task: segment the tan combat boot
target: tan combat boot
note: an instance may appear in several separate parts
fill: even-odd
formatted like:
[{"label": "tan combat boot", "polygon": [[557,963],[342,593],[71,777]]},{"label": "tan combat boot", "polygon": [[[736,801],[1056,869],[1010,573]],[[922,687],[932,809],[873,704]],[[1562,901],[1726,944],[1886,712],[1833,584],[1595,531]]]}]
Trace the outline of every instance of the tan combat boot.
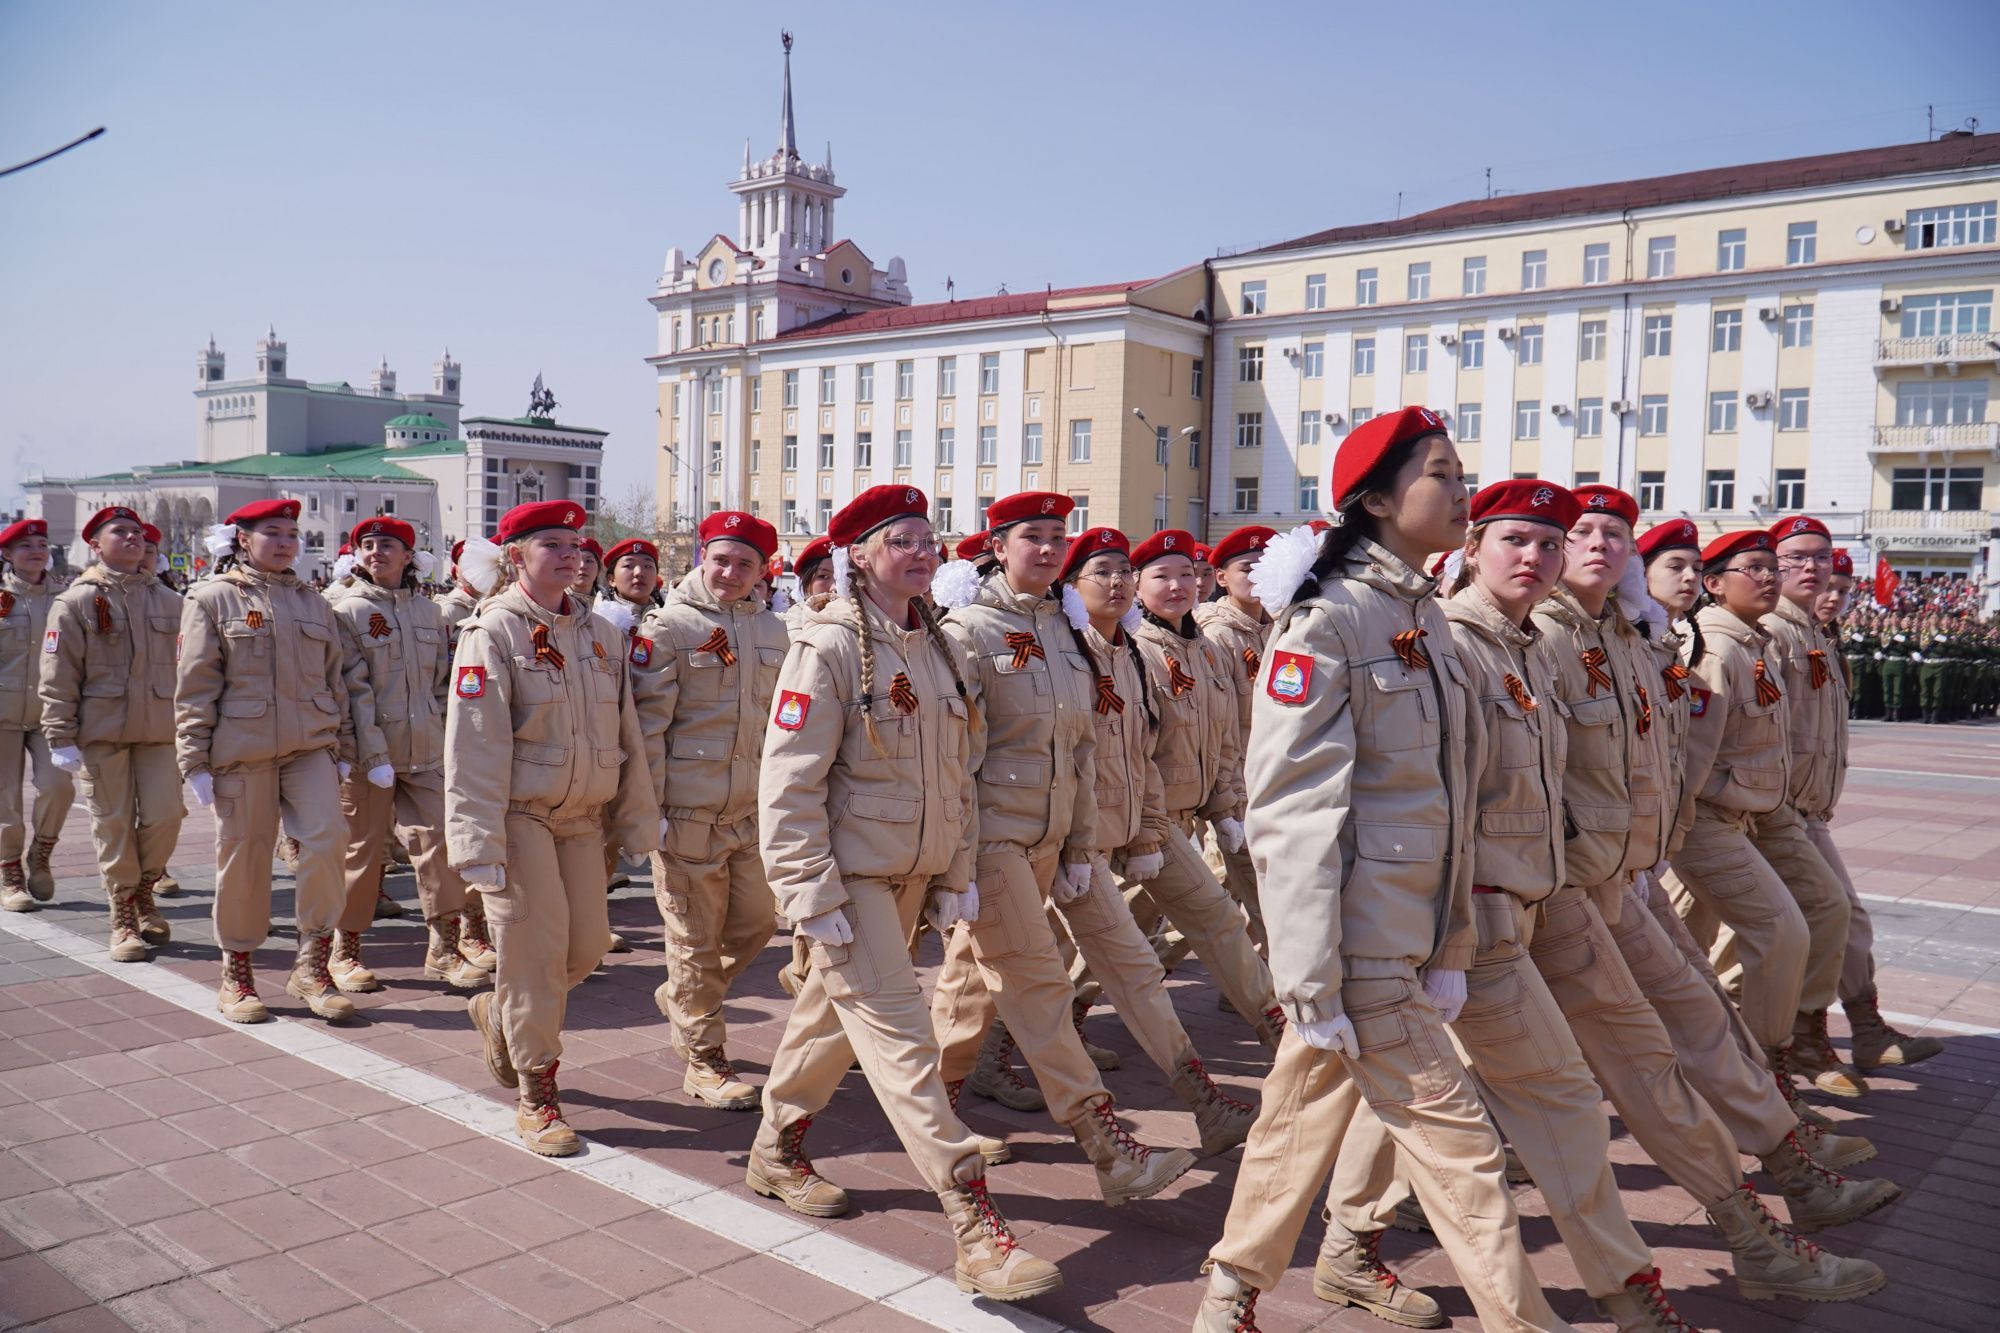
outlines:
[{"label": "tan combat boot", "polygon": [[512,1088],[520,1085],[519,1075],[512,1063],[498,1014],[494,1012],[497,1005],[495,993],[484,991],[471,997],[468,1006],[468,1017],[482,1039],[483,1057],[490,1074],[499,1085]]},{"label": "tan combat boot", "polygon": [[1222,1091],[1207,1074],[1199,1057],[1191,1057],[1173,1075],[1170,1081],[1174,1091],[1194,1113],[1202,1150],[1205,1155],[1217,1155],[1243,1143],[1255,1122],[1257,1108]]},{"label": "tan combat boot", "polygon": [[110,908],[109,956],[115,962],[143,962],[149,959],[149,951],[141,932],[141,921],[138,909],[137,890],[129,888],[113,890]]},{"label": "tan combat boot", "polygon": [[[992,1138],[981,1135],[978,1139],[980,1155],[988,1165],[998,1165],[1011,1161],[1011,1150],[1004,1139]],[[966,1080],[957,1080],[945,1083],[952,1110],[957,1113],[961,1094]]]},{"label": "tan combat boot", "polygon": [[1890,1026],[1881,1016],[1876,992],[1872,988],[1865,997],[1842,1002],[1853,1031],[1852,1044],[1855,1065],[1863,1072],[1886,1065],[1911,1065],[1943,1052],[1943,1043],[1935,1037],[1906,1035]]},{"label": "tan combat boot", "polygon": [[160,880],[158,875],[142,876],[135,892],[139,920],[139,932],[143,940],[150,945],[163,945],[171,941],[171,927],[157,908],[154,898]]},{"label": "tan combat boot", "polygon": [[516,1121],[517,1132],[523,1143],[533,1152],[540,1156],[561,1157],[573,1155],[580,1151],[580,1141],[574,1130],[564,1120],[560,1105],[556,1077],[559,1061],[540,1071],[523,1071]]},{"label": "tan combat boot", "polygon": [[332,946],[332,932],[302,937],[293,969],[286,982],[286,993],[304,1001],[313,1014],[329,1021],[344,1021],[353,1018],[356,1007],[339,992],[329,969]]},{"label": "tan combat boot", "polygon": [[1021,1249],[1008,1224],[989,1196],[982,1160],[970,1156],[959,1163],[953,1172],[958,1186],[939,1195],[956,1243],[954,1274],[959,1290],[1003,1302],[1021,1301],[1058,1289],[1064,1280],[1056,1266]]},{"label": "tan combat boot", "polygon": [[267,1021],[270,1014],[257,995],[252,970],[252,955],[248,952],[225,951],[223,955],[223,972],[218,995],[218,1010],[228,1021],[245,1024]]},{"label": "tan combat boot", "polygon": [[372,918],[377,920],[386,919],[399,919],[405,915],[405,908],[390,896],[385,888],[378,888],[378,896],[372,912]]},{"label": "tan combat boot", "polygon": [[17,912],[24,912],[36,910],[35,900],[27,890],[25,875],[22,862],[17,859],[0,863],[0,909]]},{"label": "tan combat boot", "polygon": [[1207,1265],[1209,1281],[1192,1324],[1193,1333],[1259,1333],[1255,1313],[1259,1290],[1248,1285],[1227,1265],[1212,1261]]},{"label": "tan combat boot", "polygon": [[467,894],[467,905],[461,914],[458,949],[467,962],[484,971],[491,972],[497,968],[497,955],[490,940],[483,905],[477,890]]},{"label": "tan combat boot", "polygon": [[1796,1135],[1800,1147],[1811,1157],[1823,1166],[1839,1171],[1875,1158],[1878,1152],[1872,1142],[1863,1136],[1838,1134],[1801,1120]]},{"label": "tan combat boot", "polygon": [[159,898],[172,898],[180,896],[182,891],[181,887],[169,869],[161,873],[153,888],[154,895]]},{"label": "tan combat boot", "polygon": [[1852,1221],[1887,1205],[1900,1195],[1900,1187],[1886,1179],[1849,1179],[1821,1164],[1805,1152],[1794,1132],[1769,1153],[1760,1154],[1760,1159],[1787,1199],[1792,1230],[1805,1235]]},{"label": "tan combat boot", "polygon": [[1352,1233],[1327,1216],[1327,1230],[1314,1267],[1313,1293],[1323,1301],[1356,1307],[1393,1324],[1414,1328],[1440,1328],[1449,1323],[1434,1299],[1422,1291],[1404,1285],[1398,1275],[1381,1260],[1379,1252],[1383,1231]]},{"label": "tan combat boot", "polygon": [[1794,1081],[1796,1072],[1790,1047],[1763,1047],[1764,1058],[1772,1071],[1776,1085],[1796,1118],[1823,1130],[1831,1130],[1835,1122],[1803,1100]]},{"label": "tan combat boot", "polygon": [[1086,1054],[1100,1072],[1119,1070],[1122,1066],[1121,1057],[1115,1052],[1092,1043],[1084,1032],[1084,1020],[1091,1007],[1091,1003],[1079,998],[1072,1001],[1073,1026]]},{"label": "tan combat boot", "polygon": [[1679,1315],[1662,1287],[1657,1267],[1629,1276],[1622,1291],[1606,1297],[1594,1298],[1599,1311],[1614,1322],[1617,1333],[1701,1333]]},{"label": "tan combat boot", "polygon": [[28,891],[39,902],[51,901],[55,892],[55,880],[51,867],[51,854],[57,841],[51,838],[36,837],[29,848],[26,865],[26,879]]},{"label": "tan combat boot", "polygon": [[1026,1112],[1046,1110],[1046,1100],[1039,1089],[1023,1080],[1011,1063],[1016,1046],[1004,1024],[996,1018],[990,1026],[979,1052],[974,1068],[964,1083],[972,1092],[1014,1110]]},{"label": "tan combat boot", "polygon": [[714,1108],[733,1111],[757,1110],[761,1103],[761,1093],[737,1077],[732,1065],[721,1048],[712,1047],[687,1052],[683,1091]]},{"label": "tan combat boot", "polygon": [[362,931],[335,931],[328,966],[329,973],[338,990],[349,993],[365,993],[379,991],[383,988],[380,980],[362,961],[361,953]]},{"label": "tan combat boot", "polygon": [[1252,1026],[1259,1040],[1273,1053],[1278,1050],[1286,1024],[1286,1020],[1282,1008],[1274,1005],[1253,1021]]},{"label": "tan combat boot", "polygon": [[449,986],[469,990],[479,988],[491,982],[491,974],[473,965],[464,958],[459,947],[459,916],[447,915],[427,921],[427,944],[423,970],[426,978],[444,981]]},{"label": "tan combat boot", "polygon": [[1827,1026],[1827,1010],[1800,1013],[1795,1020],[1794,1038],[1791,1050],[1791,1064],[1796,1071],[1812,1079],[1815,1087],[1826,1095],[1850,1099],[1864,1096],[1869,1091],[1865,1080],[1841,1060],[1831,1041]]},{"label": "tan combat boot", "polygon": [[631,947],[628,941],[620,934],[616,932],[608,932],[605,950],[606,954],[617,953],[631,953]]},{"label": "tan combat boot", "polygon": [[803,1137],[812,1124],[812,1117],[803,1117],[782,1129],[774,1129],[767,1119],[760,1127],[750,1153],[746,1173],[746,1185],[757,1195],[777,1200],[791,1210],[807,1216],[821,1218],[842,1217],[849,1209],[847,1193],[818,1174],[803,1149]]},{"label": "tan combat boot", "polygon": [[1085,1112],[1067,1125],[1095,1168],[1100,1191],[1107,1207],[1117,1207],[1130,1200],[1149,1198],[1165,1189],[1194,1165],[1194,1156],[1185,1149],[1156,1149],[1138,1142],[1118,1120],[1110,1094],[1100,1092],[1088,1103]]},{"label": "tan combat boot", "polygon": [[1708,1216],[1732,1253],[1738,1289],[1746,1299],[1758,1301],[1786,1297],[1822,1302],[1852,1301],[1880,1289],[1888,1281],[1880,1268],[1866,1260],[1837,1257],[1783,1226],[1766,1208],[1748,1181],[1724,1201],[1707,1207]]}]

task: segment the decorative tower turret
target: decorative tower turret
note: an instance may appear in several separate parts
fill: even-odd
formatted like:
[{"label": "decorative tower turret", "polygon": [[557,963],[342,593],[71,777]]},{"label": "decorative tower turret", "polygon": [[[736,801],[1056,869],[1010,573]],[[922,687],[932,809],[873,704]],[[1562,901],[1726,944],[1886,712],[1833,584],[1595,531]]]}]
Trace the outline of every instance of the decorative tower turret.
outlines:
[{"label": "decorative tower turret", "polygon": [[257,376],[267,381],[286,378],[287,344],[276,336],[274,325],[267,326],[267,334],[256,343]]},{"label": "decorative tower turret", "polygon": [[198,354],[197,363],[198,384],[205,385],[222,381],[225,377],[225,357],[211,334],[206,348]]},{"label": "decorative tower turret", "polygon": [[433,363],[433,394],[457,402],[460,397],[460,366],[452,357],[447,346],[438,360]]}]

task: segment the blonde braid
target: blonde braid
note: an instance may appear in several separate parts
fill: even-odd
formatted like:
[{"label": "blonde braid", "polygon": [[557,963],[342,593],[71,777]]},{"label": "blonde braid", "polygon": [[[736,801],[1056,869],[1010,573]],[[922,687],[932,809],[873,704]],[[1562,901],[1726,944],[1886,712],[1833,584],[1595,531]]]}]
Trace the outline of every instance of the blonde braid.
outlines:
[{"label": "blonde braid", "polygon": [[913,602],[920,620],[925,627],[929,636],[944,659],[960,699],[967,699],[967,691],[956,660],[955,646],[945,634],[934,610],[926,600],[920,597]]},{"label": "blonde braid", "polygon": [[857,622],[861,699],[863,722],[871,745],[878,757],[887,758],[887,751],[880,739],[877,724],[873,714],[873,699],[876,665],[865,605],[863,601],[861,571],[857,566],[850,572],[849,599],[853,604]]}]

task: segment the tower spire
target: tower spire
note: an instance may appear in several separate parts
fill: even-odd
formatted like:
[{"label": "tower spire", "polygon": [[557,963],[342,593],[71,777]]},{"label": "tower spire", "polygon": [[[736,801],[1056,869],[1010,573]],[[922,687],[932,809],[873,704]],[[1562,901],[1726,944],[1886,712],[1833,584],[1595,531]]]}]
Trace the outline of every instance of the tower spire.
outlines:
[{"label": "tower spire", "polygon": [[780,31],[784,54],[783,96],[781,111],[780,156],[782,161],[789,162],[797,158],[797,150],[793,108],[790,60],[793,38],[789,31]]}]

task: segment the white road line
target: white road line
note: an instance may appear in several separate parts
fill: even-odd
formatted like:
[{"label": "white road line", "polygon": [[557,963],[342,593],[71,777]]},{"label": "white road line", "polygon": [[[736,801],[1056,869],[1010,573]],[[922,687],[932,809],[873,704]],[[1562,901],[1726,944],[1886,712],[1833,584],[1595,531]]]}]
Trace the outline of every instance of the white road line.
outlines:
[{"label": "white road line", "polygon": [[1923,898],[1901,898],[1885,895],[1861,893],[1859,897],[1864,901],[1889,905],[1907,905],[1956,912],[1966,912],[1983,915],[2000,916],[2000,907],[1973,906]]},{"label": "white road line", "polygon": [[[973,1300],[949,1280],[752,1203],[729,1190],[652,1163],[635,1154],[582,1137],[586,1150],[576,1157],[544,1159],[752,1251],[766,1255],[936,1328],[971,1333],[1070,1333],[1065,1326],[1026,1310]],[[237,1033],[443,1117],[524,1153],[507,1108],[488,1098],[350,1043],[318,1026],[276,1015],[263,1024],[234,1025],[216,1013],[214,989],[164,968],[111,962],[101,942],[35,917],[9,914],[0,920],[0,930],[59,953],[216,1023],[219,1029]],[[949,1242],[942,1219],[937,1231],[941,1255]]]},{"label": "white road line", "polygon": [[1906,776],[1916,776],[1980,782],[2000,782],[2000,776],[1926,770],[1918,770],[1866,767],[1850,765],[1848,772],[1853,773],[1861,773]]},{"label": "white road line", "polygon": [[1930,1018],[1884,1011],[1881,1016],[1894,1025],[1911,1030],[1913,1035],[1928,1029],[1956,1035],[1973,1036],[1989,1036],[2000,1034],[2000,1028],[1961,1023],[1939,1017]]}]

